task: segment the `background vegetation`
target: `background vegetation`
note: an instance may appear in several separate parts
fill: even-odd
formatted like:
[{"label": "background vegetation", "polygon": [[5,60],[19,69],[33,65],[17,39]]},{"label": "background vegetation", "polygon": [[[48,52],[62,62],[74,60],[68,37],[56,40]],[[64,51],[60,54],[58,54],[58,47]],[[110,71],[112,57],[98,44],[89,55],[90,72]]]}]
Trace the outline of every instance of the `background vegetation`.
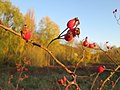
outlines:
[{"label": "background vegetation", "polygon": [[[27,24],[30,29],[32,32],[32,37],[31,39],[45,46],[49,45],[48,44],[51,40],[59,35],[60,31],[59,25],[58,25],[53,21],[51,20],[49,16],[43,17],[40,21],[38,30],[36,30],[36,26],[35,19],[34,9],[29,9],[24,16],[20,11],[18,7],[13,6],[11,2],[0,0],[0,7],[1,5],[0,12],[0,17],[4,24],[8,27],[13,26],[12,28],[18,32],[20,32],[21,29],[24,24]],[[56,64],[48,54],[44,51],[33,46],[28,45],[26,42],[9,32],[2,30],[2,28],[0,28],[0,64],[11,65],[13,65],[18,62],[24,57],[26,57],[32,61],[32,65],[37,66],[43,66],[56,65]],[[80,59],[82,51],[80,42],[74,42],[76,41],[71,42],[67,42],[63,40],[61,41],[65,43],[64,44],[60,43],[60,40],[56,40],[55,42],[51,44],[49,48],[54,54],[57,58],[59,60],[63,62],[68,65],[76,64],[76,62]],[[87,49],[86,47],[86,60],[81,62],[82,63],[110,63],[108,59],[103,53],[99,51],[95,51],[91,49]],[[113,49],[109,51],[109,54],[119,63],[120,63],[120,59],[119,55],[120,51],[120,47],[115,47],[115,45]],[[101,47],[105,48],[104,46]]]}]

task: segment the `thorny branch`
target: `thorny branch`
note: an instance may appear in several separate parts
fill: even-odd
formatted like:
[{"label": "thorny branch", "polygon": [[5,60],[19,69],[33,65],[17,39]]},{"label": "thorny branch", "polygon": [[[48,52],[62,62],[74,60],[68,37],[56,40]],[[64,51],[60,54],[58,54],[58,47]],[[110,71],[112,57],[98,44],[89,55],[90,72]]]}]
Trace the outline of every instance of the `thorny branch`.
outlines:
[{"label": "thorny branch", "polygon": [[[48,52],[55,61],[66,70],[66,72],[70,74],[73,78],[74,79],[74,83],[71,84],[75,85],[75,87],[79,90],[80,90],[80,88],[76,82],[75,79],[76,81],[75,77],[76,79],[76,75],[74,74],[75,73],[70,70],[56,58],[50,50],[43,46],[31,40],[28,40],[28,43],[32,44],[43,49]],[[21,37],[21,34],[18,33],[13,30],[12,29],[0,24],[0,28],[1,27],[7,31],[9,31],[18,36]],[[68,84],[68,86],[69,86],[69,85]],[[67,89],[66,88],[66,90],[67,90]]]}]

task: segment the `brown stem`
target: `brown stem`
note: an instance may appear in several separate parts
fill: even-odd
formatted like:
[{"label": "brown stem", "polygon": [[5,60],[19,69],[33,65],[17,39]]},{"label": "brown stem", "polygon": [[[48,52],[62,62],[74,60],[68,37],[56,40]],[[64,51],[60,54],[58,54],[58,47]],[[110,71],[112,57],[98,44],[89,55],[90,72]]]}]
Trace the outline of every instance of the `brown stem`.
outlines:
[{"label": "brown stem", "polygon": [[111,72],[111,73],[103,82],[99,90],[102,90],[105,84],[115,73],[120,67],[120,65],[113,71],[115,72]]},{"label": "brown stem", "polygon": [[66,87],[65,86],[65,90],[70,90],[68,88],[73,85],[75,86],[76,90],[81,90],[77,83],[76,82],[77,75],[76,74],[73,78],[73,79],[70,83],[68,80],[68,83]]},{"label": "brown stem", "polygon": [[98,73],[95,78],[90,89],[91,90],[93,89],[93,85],[94,86],[97,79],[100,74],[101,73]]},{"label": "brown stem", "polygon": [[48,52],[55,61],[61,66],[70,74],[72,74],[72,71],[71,71],[63,64],[53,55],[51,51],[50,51],[46,48],[42,46],[41,47],[41,48]]},{"label": "brown stem", "polygon": [[91,74],[87,76],[76,76],[79,78],[88,78],[93,76],[97,74],[96,73],[92,73],[94,74]]},{"label": "brown stem", "polygon": [[[61,39],[62,36],[64,36],[64,35],[62,35],[69,28],[67,28],[65,30],[60,33],[60,35],[57,38],[55,38],[50,41],[50,43],[47,45],[47,49],[52,42],[58,39]],[[62,36],[61,35],[62,35]]]},{"label": "brown stem", "polygon": [[[72,71],[71,71],[63,64],[58,60],[57,59],[52,53],[52,52],[43,46],[34,42],[31,40],[29,40],[28,43],[30,43],[43,49],[48,52],[55,61],[61,66],[70,74],[72,74]],[[7,30],[20,37],[21,37],[21,34],[18,33],[13,30],[12,29],[0,24],[0,28],[1,27],[6,30]]]},{"label": "brown stem", "polygon": [[73,81],[71,82],[69,82],[67,86],[66,85],[65,90],[70,90],[68,88],[72,85],[74,85],[76,88],[76,90],[81,90],[78,85],[78,84]]},{"label": "brown stem", "polygon": [[[114,72],[114,70],[110,69],[104,69],[107,71]],[[119,71],[115,71],[118,73],[120,73],[120,70],[117,70]]]},{"label": "brown stem", "polygon": [[9,31],[18,36],[21,37],[21,34],[17,33],[19,32],[16,32],[13,30],[12,29],[0,24],[0,28],[1,27],[6,30]]}]

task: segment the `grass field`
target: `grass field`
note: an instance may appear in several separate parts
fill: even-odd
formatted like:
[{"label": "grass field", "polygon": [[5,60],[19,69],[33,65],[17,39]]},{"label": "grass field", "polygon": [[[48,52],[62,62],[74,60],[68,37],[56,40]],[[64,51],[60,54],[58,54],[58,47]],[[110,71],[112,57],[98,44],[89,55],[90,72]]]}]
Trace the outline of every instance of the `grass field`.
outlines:
[{"label": "grass field", "polygon": [[[51,66],[47,67],[29,67],[29,71],[25,74],[29,76],[29,78],[24,79],[26,80],[21,81],[19,85],[19,89],[17,90],[22,90],[22,86],[23,88],[24,86],[25,90],[64,90],[64,88],[63,86],[58,84],[57,81],[57,80],[63,78],[61,77],[66,76],[69,81],[71,80],[71,76],[62,68],[58,66]],[[18,74],[16,70],[17,69],[13,67],[1,66],[0,69],[0,90],[15,90],[15,88],[18,78]],[[87,76],[95,72],[98,65],[90,65],[86,66],[80,65],[78,69],[77,70],[76,74],[80,76]],[[77,78],[77,81],[81,89],[82,90],[90,90],[90,88],[94,79],[96,75],[93,75],[95,76],[84,78]],[[120,90],[120,80],[119,80],[114,88],[115,89],[110,89],[112,88],[111,83],[111,81],[116,81],[116,79],[120,76],[120,72],[116,72],[112,77],[105,85],[104,90]],[[100,75],[95,83],[93,90],[97,90],[97,88],[99,88],[102,82],[106,77],[110,75],[110,71],[104,71],[104,72],[100,74]],[[8,80],[11,75],[13,75],[13,78],[11,79],[11,83],[12,84],[8,85]],[[111,65],[106,65],[106,67],[110,69],[115,67]],[[74,66],[72,66],[67,68],[71,69],[69,70],[74,70]],[[69,90],[75,90],[74,87],[75,86],[71,86]]]}]

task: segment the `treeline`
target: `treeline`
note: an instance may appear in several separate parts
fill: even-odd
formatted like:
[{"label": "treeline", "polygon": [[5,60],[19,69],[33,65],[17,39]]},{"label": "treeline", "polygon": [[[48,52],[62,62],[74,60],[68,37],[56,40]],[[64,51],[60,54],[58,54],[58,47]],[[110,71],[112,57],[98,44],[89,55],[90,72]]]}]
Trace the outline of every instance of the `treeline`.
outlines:
[{"label": "treeline", "polygon": [[[36,26],[34,9],[29,9],[24,16],[20,11],[19,8],[13,5],[12,4],[10,1],[4,0],[0,0],[0,18],[2,22],[3,22],[5,26],[10,27],[17,32],[20,33],[21,29],[25,23],[26,24],[32,32],[32,36],[31,40],[33,40],[36,42],[41,44],[46,47],[51,40],[59,35],[60,31],[59,25],[58,25],[53,21],[51,20],[49,16],[44,17],[40,20],[39,24],[39,28],[40,29],[36,30]],[[42,66],[57,65],[48,53],[41,49],[37,47],[31,45],[27,43],[22,39],[9,32],[4,30],[1,27],[0,29],[0,64],[3,65],[14,65],[17,63],[21,63],[21,60],[26,57],[26,58],[31,60],[33,66]],[[94,49],[85,48],[85,56],[84,60],[81,60],[83,53],[81,42],[74,42],[76,41],[71,42],[67,42],[63,40],[64,44],[60,44],[60,40],[56,40],[56,41],[52,43],[49,47],[50,51],[51,50],[58,60],[67,65],[70,65],[75,64],[80,61],[80,62],[84,64],[91,63],[107,63],[109,62],[109,58],[108,58],[100,51],[92,50]],[[110,50],[108,54],[110,54],[113,59],[119,63],[120,63],[120,48],[115,47],[111,50]]]}]

